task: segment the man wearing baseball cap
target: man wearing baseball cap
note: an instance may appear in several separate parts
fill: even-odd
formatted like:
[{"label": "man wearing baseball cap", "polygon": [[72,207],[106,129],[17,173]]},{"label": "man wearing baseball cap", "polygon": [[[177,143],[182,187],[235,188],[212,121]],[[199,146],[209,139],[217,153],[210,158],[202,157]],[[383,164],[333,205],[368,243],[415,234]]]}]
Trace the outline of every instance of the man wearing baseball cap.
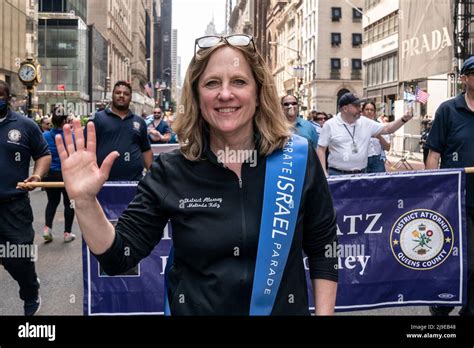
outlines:
[{"label": "man wearing baseball cap", "polygon": [[[474,56],[470,56],[463,64],[460,78],[465,87],[465,91],[454,98],[447,100],[438,107],[426,144],[429,151],[426,163],[426,169],[474,167],[474,123]],[[459,315],[474,316],[474,235],[473,231],[474,215],[474,174],[466,174],[466,209],[468,253],[468,279],[467,302],[462,308]],[[448,315],[454,307],[446,307],[430,306],[431,315]]]},{"label": "man wearing baseball cap", "polygon": [[317,151],[318,156],[324,169],[326,169],[326,150],[329,149],[328,166],[328,175],[342,175],[360,173],[366,172],[368,157],[370,139],[379,135],[393,133],[411,119],[414,115],[406,115],[392,122],[386,124],[382,124],[365,117],[361,117],[361,101],[354,93],[345,93],[339,100],[338,106],[340,112],[333,118],[326,122],[320,134]]}]

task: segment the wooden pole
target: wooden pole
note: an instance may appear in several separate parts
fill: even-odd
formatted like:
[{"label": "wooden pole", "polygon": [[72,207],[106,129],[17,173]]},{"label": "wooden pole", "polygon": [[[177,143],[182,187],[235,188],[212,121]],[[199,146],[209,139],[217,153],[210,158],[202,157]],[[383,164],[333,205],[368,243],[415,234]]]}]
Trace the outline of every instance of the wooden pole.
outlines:
[{"label": "wooden pole", "polygon": [[23,182],[18,182],[17,185],[22,188],[64,188],[64,182],[31,182],[27,183]]},{"label": "wooden pole", "polygon": [[[65,187],[64,182],[32,182],[28,183],[20,182],[16,184],[19,185],[17,186],[24,188],[63,188]],[[474,174],[474,167],[466,167],[464,169],[467,174]]]}]

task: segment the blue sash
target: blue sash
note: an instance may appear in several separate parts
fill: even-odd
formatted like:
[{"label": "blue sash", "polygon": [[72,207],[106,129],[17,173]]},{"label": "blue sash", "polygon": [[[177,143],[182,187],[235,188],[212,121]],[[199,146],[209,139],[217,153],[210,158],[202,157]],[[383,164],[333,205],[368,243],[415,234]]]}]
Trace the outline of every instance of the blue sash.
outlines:
[{"label": "blue sash", "polygon": [[[276,151],[267,158],[262,215],[259,241],[250,310],[250,315],[270,315],[272,311],[292,242],[298,214],[305,175],[308,149],[307,139],[294,134],[283,150]],[[173,261],[174,248],[172,246],[165,271],[164,301],[165,307],[164,312],[166,317],[171,314],[167,293],[167,276],[169,268]]]},{"label": "blue sash", "polygon": [[168,290],[168,282],[167,277],[169,273],[169,270],[173,262],[174,256],[174,246],[171,246],[170,252],[165,269],[164,282],[164,315],[167,316],[171,316],[171,312],[169,302],[167,290]]},{"label": "blue sash", "polygon": [[250,309],[250,315],[270,315],[275,301],[287,260],[292,242],[298,214],[306,169],[308,147],[307,140],[294,134],[283,150],[273,153],[267,160],[262,214],[259,240]]}]

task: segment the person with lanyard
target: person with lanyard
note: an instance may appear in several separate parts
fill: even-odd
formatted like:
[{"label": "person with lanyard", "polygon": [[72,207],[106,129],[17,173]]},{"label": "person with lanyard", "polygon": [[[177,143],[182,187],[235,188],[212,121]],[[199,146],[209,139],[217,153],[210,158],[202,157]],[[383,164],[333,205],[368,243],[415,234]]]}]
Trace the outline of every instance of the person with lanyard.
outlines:
[{"label": "person with lanyard", "polygon": [[[314,150],[304,138],[293,134],[280,106],[273,77],[261,55],[257,52],[253,38],[247,35],[236,34],[228,36],[207,36],[196,39],[194,56],[187,71],[175,127],[181,149],[160,155],[145,178],[138,185],[137,194],[114,227],[107,220],[96,198],[118,154],[115,150],[107,156],[100,167],[96,165],[94,125],[89,122],[87,130],[89,135],[86,144],[81,132],[75,132],[77,148],[73,146],[71,130],[65,125],[65,147],[60,137],[56,136],[65,184],[71,199],[75,200],[76,214],[85,241],[108,275],[119,274],[131,268],[150,253],[163,236],[163,228],[170,221],[173,231],[173,251],[168,260],[166,273],[168,313],[175,315],[309,315],[307,287],[302,251],[307,255],[315,302],[315,314],[333,315],[337,285],[337,257],[325,257],[325,246],[337,242],[335,212],[327,182]],[[255,151],[257,160],[254,166],[245,158],[231,155],[242,151]],[[123,249],[131,251],[125,256]],[[230,156],[219,156],[224,152]]]},{"label": "person with lanyard", "polygon": [[[371,173],[386,172],[385,166],[385,162],[386,158],[385,151],[389,151],[391,146],[390,141],[389,135],[378,135],[370,139],[367,169],[367,173]],[[376,107],[374,102],[369,101],[365,103],[362,108],[363,116],[364,116],[372,120],[376,121]]]},{"label": "person with lanyard", "polygon": [[171,137],[171,130],[168,124],[164,119],[162,110],[158,107],[159,108],[155,108],[153,114],[151,118],[147,123],[148,127],[148,135],[150,139],[151,144],[164,144],[169,142]]},{"label": "person with lanyard", "polygon": [[[61,195],[63,196],[64,210],[64,242],[68,243],[74,240],[76,236],[71,232],[74,218],[74,210],[71,205],[67,192],[64,188],[46,188],[45,190],[47,195],[48,201],[45,211],[45,225],[43,229],[43,238],[46,244],[53,241],[53,236],[52,231],[54,218],[56,211],[61,199]],[[43,137],[47,141],[52,157],[52,161],[50,169],[44,181],[49,182],[63,182],[61,171],[61,164],[55,142],[55,135],[63,136],[63,132],[62,127],[68,123],[68,116],[65,112],[65,109],[58,105],[53,107],[51,114],[51,118],[53,126],[51,130],[43,133]]]},{"label": "person with lanyard", "polygon": [[297,134],[307,139],[312,145],[315,150],[318,143],[318,134],[310,122],[306,120],[299,116],[299,110],[298,101],[296,97],[292,95],[287,95],[281,98],[281,103],[284,113],[288,120],[293,126]]},{"label": "person with lanyard", "polygon": [[[97,161],[100,167],[106,158],[111,151],[117,151],[120,155],[112,167],[108,179],[110,181],[140,181],[143,177],[143,168],[149,169],[153,160],[153,155],[148,137],[146,123],[141,117],[132,113],[129,108],[132,97],[132,87],[127,81],[119,81],[115,83],[112,93],[112,103],[111,107],[99,112],[96,112],[89,122],[94,123],[96,141]],[[79,122],[72,125],[81,132],[82,128]],[[84,129],[84,135],[86,135],[86,129]]]},{"label": "person with lanyard", "polygon": [[[35,232],[33,228],[33,214],[28,193],[17,186],[17,182],[40,182],[47,172],[51,163],[51,156],[47,145],[37,124],[33,121],[12,111],[9,104],[11,98],[9,85],[5,81],[0,81],[0,161],[1,165],[0,176],[0,245],[9,250],[17,249],[32,250]],[[41,298],[39,294],[39,281],[35,268],[35,255],[30,251],[29,255],[16,256],[0,255],[0,262],[9,274],[18,282],[20,289],[19,294],[24,303],[24,315],[29,316],[34,315],[39,311],[41,304]],[[29,173],[31,157],[34,161],[34,166],[31,176]]]},{"label": "person with lanyard", "polygon": [[[457,96],[442,103],[437,109],[433,123],[426,142],[429,151],[426,163],[426,169],[474,167],[474,56],[472,56],[463,63],[460,79],[466,90]],[[466,196],[467,246],[468,272],[466,302],[458,313],[463,316],[474,316],[474,174],[466,174]],[[448,306],[430,306],[431,315],[438,316],[448,315],[455,308]]]},{"label": "person with lanyard", "polygon": [[381,124],[373,120],[361,116],[361,100],[354,94],[349,92],[341,96],[338,104],[340,113],[326,122],[320,135],[317,152],[320,161],[324,169],[326,166],[326,149],[329,149],[328,164],[328,175],[343,175],[361,173],[365,173],[367,169],[369,148],[371,138],[383,134],[389,134],[394,132],[401,127],[407,122],[413,118],[413,115],[405,115],[398,119],[387,124]]}]

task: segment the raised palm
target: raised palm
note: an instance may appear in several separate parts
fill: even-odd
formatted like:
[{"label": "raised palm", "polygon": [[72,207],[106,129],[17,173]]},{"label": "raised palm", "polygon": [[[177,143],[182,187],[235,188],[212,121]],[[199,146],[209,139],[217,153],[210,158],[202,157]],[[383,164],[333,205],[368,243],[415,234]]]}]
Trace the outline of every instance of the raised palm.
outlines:
[{"label": "raised palm", "polygon": [[96,137],[94,124],[90,121],[87,126],[87,143],[86,145],[81,125],[79,120],[74,120],[74,141],[70,125],[64,125],[64,144],[61,136],[57,135],[55,140],[61,162],[61,166],[63,178],[70,199],[75,200],[96,198],[95,197],[107,179],[114,161],[119,155],[116,151],[109,154],[104,160],[100,169],[97,164],[96,153]]}]

